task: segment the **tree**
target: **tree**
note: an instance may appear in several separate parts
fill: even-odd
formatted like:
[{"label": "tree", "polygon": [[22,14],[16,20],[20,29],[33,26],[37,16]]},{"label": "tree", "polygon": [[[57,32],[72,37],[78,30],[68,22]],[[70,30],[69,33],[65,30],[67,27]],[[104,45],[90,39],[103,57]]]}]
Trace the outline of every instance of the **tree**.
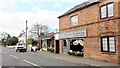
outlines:
[{"label": "tree", "polygon": [[0,32],[0,37],[2,45],[6,46],[4,45],[6,45],[6,42],[8,35],[11,36],[7,33],[5,32]]},{"label": "tree", "polygon": [[42,34],[43,35],[49,32],[49,27],[46,25],[44,25],[36,23],[36,24],[33,25],[29,32],[30,32],[32,36],[37,37],[35,38],[40,37],[38,36]]},{"label": "tree", "polygon": [[33,44],[34,39],[32,38],[28,38],[27,44],[28,43],[29,44]]},{"label": "tree", "polygon": [[0,32],[0,39],[6,39],[8,34],[9,33],[4,32]]},{"label": "tree", "polygon": [[14,36],[13,37],[8,39],[8,44],[11,45],[16,45],[18,42],[18,38]]},{"label": "tree", "polygon": [[7,44],[5,45],[9,45],[9,39],[12,37],[8,34],[7,38],[5,43]]},{"label": "tree", "polygon": [[28,42],[28,44],[37,45],[37,40],[36,40],[32,38],[28,38],[27,44]]}]

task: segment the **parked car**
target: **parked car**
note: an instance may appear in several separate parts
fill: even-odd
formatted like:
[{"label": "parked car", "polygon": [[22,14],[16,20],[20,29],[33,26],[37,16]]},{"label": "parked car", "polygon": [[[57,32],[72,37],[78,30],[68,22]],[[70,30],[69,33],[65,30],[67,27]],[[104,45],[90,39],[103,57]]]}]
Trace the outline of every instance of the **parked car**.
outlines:
[{"label": "parked car", "polygon": [[26,52],[27,49],[26,48],[24,45],[24,44],[19,43],[15,46],[16,52]]},{"label": "parked car", "polygon": [[36,46],[32,46],[31,49],[32,52],[36,52],[38,49],[38,47]]}]

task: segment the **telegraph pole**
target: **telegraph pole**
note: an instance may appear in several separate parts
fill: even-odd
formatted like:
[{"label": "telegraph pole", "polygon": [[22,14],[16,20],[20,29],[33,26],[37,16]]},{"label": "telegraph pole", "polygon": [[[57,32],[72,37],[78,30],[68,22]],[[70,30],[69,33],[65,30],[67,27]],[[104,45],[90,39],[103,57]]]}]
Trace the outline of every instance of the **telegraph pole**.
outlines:
[{"label": "telegraph pole", "polygon": [[27,19],[26,22],[26,49],[27,47],[27,28],[28,30],[27,23]]}]

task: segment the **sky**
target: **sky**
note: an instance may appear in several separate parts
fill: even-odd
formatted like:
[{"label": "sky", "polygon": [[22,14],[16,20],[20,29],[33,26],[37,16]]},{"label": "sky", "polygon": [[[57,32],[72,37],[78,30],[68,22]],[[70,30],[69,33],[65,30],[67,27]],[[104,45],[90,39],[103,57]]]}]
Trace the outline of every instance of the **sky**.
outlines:
[{"label": "sky", "polygon": [[0,32],[6,32],[10,34],[11,35],[17,36],[24,30],[25,32],[26,20],[28,21],[28,29],[29,29],[33,26],[31,25],[38,23],[38,24],[49,25],[47,26],[51,28],[51,30],[58,29],[59,29],[59,19],[57,17],[61,15],[73,7],[86,1],[88,0],[0,0]]}]

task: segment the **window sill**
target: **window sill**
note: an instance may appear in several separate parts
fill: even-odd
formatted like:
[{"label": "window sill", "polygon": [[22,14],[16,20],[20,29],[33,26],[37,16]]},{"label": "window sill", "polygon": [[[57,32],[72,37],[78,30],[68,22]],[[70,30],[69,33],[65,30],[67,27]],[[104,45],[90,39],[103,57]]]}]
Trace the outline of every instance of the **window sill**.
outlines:
[{"label": "window sill", "polygon": [[74,26],[70,26],[70,30],[72,28],[75,28],[79,26],[80,25],[76,25]]},{"label": "window sill", "polygon": [[110,17],[100,18],[100,20],[101,22],[110,20],[114,19],[114,16],[112,16]]},{"label": "window sill", "polygon": [[116,52],[102,52],[102,54],[105,54],[116,55]]}]

